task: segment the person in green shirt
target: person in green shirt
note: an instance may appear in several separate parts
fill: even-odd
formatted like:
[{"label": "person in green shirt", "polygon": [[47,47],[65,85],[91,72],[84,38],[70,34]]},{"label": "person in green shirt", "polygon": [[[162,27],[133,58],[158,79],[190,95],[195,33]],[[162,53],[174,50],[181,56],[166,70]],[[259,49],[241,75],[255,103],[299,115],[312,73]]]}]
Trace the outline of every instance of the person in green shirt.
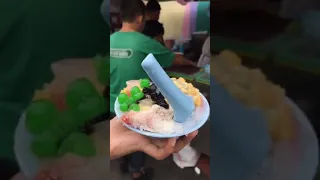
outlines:
[{"label": "person in green shirt", "polygon": [[141,33],[144,27],[144,19],[145,5],[139,5],[142,7],[137,7],[138,10],[132,9],[136,6],[134,2],[144,3],[140,0],[135,0],[124,3],[125,5],[121,7],[121,11],[123,23],[121,30],[115,33],[110,36],[110,112],[114,113],[114,103],[121,90],[126,87],[126,81],[136,79],[149,78],[141,66],[141,63],[148,54],[152,53],[158,61],[162,67],[167,68],[173,66],[195,66],[195,63],[186,59],[180,54],[175,54],[160,43]]},{"label": "person in green shirt", "polygon": [[[176,55],[157,41],[148,37],[141,33],[144,26],[146,6],[141,0],[132,0],[123,2],[120,8],[121,17],[123,22],[120,31],[115,33],[110,36],[110,112],[114,114],[114,103],[121,90],[126,87],[126,81],[136,79],[149,78],[141,66],[141,64],[145,57],[150,53],[152,53],[161,65],[165,68],[177,65],[196,65],[191,61],[187,60],[181,55]],[[121,163],[121,169],[126,173],[128,165],[134,179],[143,179],[152,180],[152,169],[148,168],[143,168],[144,164],[144,154],[139,152],[131,155],[124,159],[123,163]]]}]

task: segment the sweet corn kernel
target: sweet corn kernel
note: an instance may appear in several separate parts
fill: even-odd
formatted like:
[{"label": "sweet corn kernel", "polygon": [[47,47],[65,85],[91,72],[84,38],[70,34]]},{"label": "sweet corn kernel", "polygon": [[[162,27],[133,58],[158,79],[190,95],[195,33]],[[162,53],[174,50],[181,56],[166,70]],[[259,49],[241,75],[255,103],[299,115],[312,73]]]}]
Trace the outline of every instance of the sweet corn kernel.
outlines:
[{"label": "sweet corn kernel", "polygon": [[193,97],[194,102],[196,106],[200,106],[202,101],[201,102],[201,98],[199,90],[192,85],[191,83],[187,83],[185,79],[184,78],[180,78],[176,79],[177,78],[171,78],[174,84],[185,94]]},{"label": "sweet corn kernel", "polygon": [[198,95],[197,97],[196,95],[195,102],[196,107],[197,106],[201,106],[201,102],[202,103],[200,95]]},{"label": "sweet corn kernel", "polygon": [[185,79],[180,77],[178,80],[178,81],[182,82],[186,82],[186,80]]}]

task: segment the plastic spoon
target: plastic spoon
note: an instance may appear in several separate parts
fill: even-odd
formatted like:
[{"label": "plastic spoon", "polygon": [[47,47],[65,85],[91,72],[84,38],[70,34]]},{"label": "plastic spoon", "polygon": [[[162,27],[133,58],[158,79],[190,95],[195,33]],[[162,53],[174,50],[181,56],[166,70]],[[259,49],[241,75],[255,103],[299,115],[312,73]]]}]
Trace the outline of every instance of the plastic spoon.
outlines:
[{"label": "plastic spoon", "polygon": [[211,128],[211,157],[215,157],[210,165],[211,179],[236,180],[248,180],[252,174],[258,172],[264,160],[268,157],[271,147],[272,142],[268,130],[267,121],[261,110],[248,108],[233,98],[216,80],[214,76],[211,76],[210,93],[211,102],[210,106]]},{"label": "plastic spoon", "polygon": [[191,115],[195,108],[195,106],[192,97],[186,95],[182,92],[180,90],[173,82],[163,69],[155,58],[152,54],[149,54],[143,61],[141,65],[150,78],[160,91],[167,100],[172,107],[174,111],[174,120],[177,122],[182,123],[186,121]]}]

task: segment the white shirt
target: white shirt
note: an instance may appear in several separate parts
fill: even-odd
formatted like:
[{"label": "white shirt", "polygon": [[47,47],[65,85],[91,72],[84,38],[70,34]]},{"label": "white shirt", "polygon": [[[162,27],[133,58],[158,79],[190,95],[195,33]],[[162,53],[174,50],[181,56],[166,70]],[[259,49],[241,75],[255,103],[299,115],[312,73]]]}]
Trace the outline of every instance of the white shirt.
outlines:
[{"label": "white shirt", "polygon": [[210,37],[211,36],[207,37],[203,45],[202,49],[202,53],[198,61],[198,62],[197,66],[199,67],[203,67],[208,64],[210,64],[210,58],[211,54],[210,49]]}]

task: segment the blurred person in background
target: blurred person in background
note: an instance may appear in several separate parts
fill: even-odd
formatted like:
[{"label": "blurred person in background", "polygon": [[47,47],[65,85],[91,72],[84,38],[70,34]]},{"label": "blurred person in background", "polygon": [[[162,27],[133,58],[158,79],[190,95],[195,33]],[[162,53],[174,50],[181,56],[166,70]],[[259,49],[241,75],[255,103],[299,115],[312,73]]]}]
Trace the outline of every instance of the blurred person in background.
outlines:
[{"label": "blurred person in background", "polygon": [[[161,10],[161,6],[158,0],[149,0],[146,5],[146,21],[151,20],[159,21]],[[169,39],[165,41],[164,40],[164,44],[168,49],[172,49],[174,45],[174,40],[170,39]]]},{"label": "blurred person in background", "polygon": [[148,20],[150,21],[146,21],[144,28],[142,32],[145,35],[159,42],[160,44],[165,45],[164,42],[163,36],[164,34],[164,28],[162,24],[156,20]]},{"label": "blurred person in background", "polygon": [[147,22],[149,20],[154,20],[158,21],[160,17],[161,7],[158,1],[159,0],[148,0],[147,4],[146,5],[146,18]]}]

